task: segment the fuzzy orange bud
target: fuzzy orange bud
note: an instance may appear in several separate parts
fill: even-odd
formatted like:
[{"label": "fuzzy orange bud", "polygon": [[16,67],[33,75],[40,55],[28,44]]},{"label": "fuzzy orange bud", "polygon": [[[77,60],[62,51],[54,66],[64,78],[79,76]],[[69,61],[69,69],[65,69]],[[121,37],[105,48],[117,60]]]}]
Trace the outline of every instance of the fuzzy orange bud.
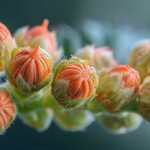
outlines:
[{"label": "fuzzy orange bud", "polygon": [[128,107],[134,106],[130,104],[132,103],[135,104],[135,100],[137,93],[137,91],[140,85],[140,77],[139,73],[128,65],[119,65],[104,73],[101,73],[100,71],[99,78],[99,85],[97,89],[97,95],[95,99],[99,102],[99,104],[103,106],[107,111],[112,112],[117,112],[123,109],[124,108],[130,106]]},{"label": "fuzzy orange bud", "polygon": [[68,81],[68,87],[67,96],[71,99],[87,98],[93,91],[94,87],[94,82],[90,76],[89,73],[91,72],[92,74],[93,70],[90,66],[80,63],[74,63],[76,64],[72,64],[65,67],[59,72],[57,79],[60,80],[64,80]]},{"label": "fuzzy orange bud", "polygon": [[38,25],[31,28],[27,33],[25,37],[26,38],[28,38],[26,39],[33,37],[31,38],[42,35],[46,33],[47,35],[48,29],[48,25],[49,21],[46,19],[44,19],[41,25]]},{"label": "fuzzy orange bud", "polygon": [[[46,80],[52,75],[52,60],[50,56],[44,50],[40,49],[38,45],[33,49],[29,48],[25,48],[23,49],[19,52],[11,59],[8,70],[11,77],[9,79],[11,82],[12,83],[16,85],[23,84],[16,80],[22,79],[20,81],[20,82],[22,81],[26,83],[26,84],[23,85],[22,88],[28,88],[25,90],[30,91],[37,88],[35,87],[41,84]],[[27,87],[24,86],[27,85]]]},{"label": "fuzzy orange bud", "polygon": [[109,73],[112,75],[115,74],[122,74],[122,81],[125,87],[132,88],[134,88],[136,91],[139,87],[141,82],[139,72],[132,68],[128,65],[119,65],[119,66],[112,68]]},{"label": "fuzzy orange bud", "polygon": [[33,27],[27,31],[24,37],[24,41],[25,45],[31,45],[29,46],[34,47],[37,42],[42,48],[43,48],[47,50],[53,55],[55,55],[56,52],[57,54],[57,44],[56,40],[55,33],[54,31],[50,32],[48,29],[48,25],[49,23],[48,19],[44,19],[41,25],[38,25]]},{"label": "fuzzy orange bud", "polygon": [[[76,105],[78,106],[78,104],[75,104],[79,99],[80,102],[78,103],[84,103],[92,96],[95,91],[95,88],[97,80],[97,76],[96,71],[94,67],[89,65],[84,61],[79,59],[72,59],[68,61],[67,60],[61,63],[56,70],[55,78],[53,84],[53,94],[60,104],[65,105],[68,107],[74,107],[74,106],[74,104]],[[71,106],[71,103],[75,103],[73,104],[73,106]],[[65,90],[64,92],[62,91],[64,89]],[[66,104],[63,103],[67,102],[66,103]],[[62,85],[62,89],[61,88]]]},{"label": "fuzzy orange bud", "polygon": [[15,107],[14,103],[10,98],[9,94],[3,89],[1,87],[0,92],[0,132],[4,132],[4,131],[10,124],[14,119],[15,115]]}]

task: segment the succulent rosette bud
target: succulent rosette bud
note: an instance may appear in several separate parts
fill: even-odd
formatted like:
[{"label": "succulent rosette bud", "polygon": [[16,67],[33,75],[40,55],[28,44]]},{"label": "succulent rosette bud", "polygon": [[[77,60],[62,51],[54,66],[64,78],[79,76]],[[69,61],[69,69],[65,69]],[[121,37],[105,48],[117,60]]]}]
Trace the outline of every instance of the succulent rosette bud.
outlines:
[{"label": "succulent rosette bud", "polygon": [[49,108],[43,108],[39,109],[34,109],[28,112],[19,112],[19,116],[26,125],[34,129],[35,129],[40,132],[45,131],[50,125],[53,119],[53,111]]},{"label": "succulent rosette bud", "polygon": [[132,109],[130,108],[136,105],[136,103],[137,91],[140,85],[140,78],[139,73],[128,65],[119,65],[107,71],[100,72],[99,75],[99,84],[97,89],[96,94],[95,100],[99,102],[99,106],[100,104],[106,110],[110,112],[118,112],[122,110],[123,109]]},{"label": "succulent rosette bud", "polygon": [[138,106],[140,114],[144,117],[143,118],[147,120],[148,121],[150,121],[150,76],[147,76],[144,80],[141,86],[140,85],[139,93]]},{"label": "succulent rosette bud", "polygon": [[0,133],[3,133],[10,125],[14,120],[16,115],[16,111],[14,102],[11,99],[8,93],[5,89],[1,88],[0,89]]},{"label": "succulent rosette bud", "polygon": [[97,117],[97,121],[101,123],[104,128],[109,132],[115,134],[125,134],[129,132],[133,131],[139,128],[143,121],[143,119],[137,114],[135,113],[124,112],[117,114],[113,114],[105,113]]},{"label": "succulent rosette bud", "polygon": [[95,95],[96,88],[97,84],[97,75],[96,71],[94,67],[88,64],[88,61],[82,60],[78,58],[74,57],[69,60],[64,60],[57,65],[55,70],[54,72],[54,76],[52,84],[52,93],[54,97],[58,102],[58,103],[66,108],[77,108],[83,105],[93,98]]},{"label": "succulent rosette bud", "polygon": [[117,65],[117,63],[114,59],[113,56],[113,52],[111,48],[107,47],[97,47],[97,48],[93,46],[87,46],[83,48],[82,48],[77,51],[75,55],[78,57],[82,58],[83,59],[87,59],[89,62],[91,64],[97,69],[99,70],[103,68],[112,68],[112,67]]},{"label": "succulent rosette bud", "polygon": [[40,47],[48,51],[52,56],[56,57],[56,58],[60,56],[61,52],[59,51],[58,53],[57,48],[56,32],[54,31],[49,31],[48,28],[49,21],[46,19],[44,19],[41,25],[37,25],[33,27],[29,28],[27,26],[20,29],[15,33],[15,37],[18,44],[18,45],[23,46],[29,46],[33,48],[34,48],[37,43],[41,46]]},{"label": "succulent rosette bud", "polygon": [[89,111],[85,110],[70,110],[60,109],[55,111],[55,115],[54,119],[57,125],[64,130],[69,131],[75,132],[76,131],[82,131],[86,129],[94,120],[94,117],[93,116]]},{"label": "succulent rosette bud", "polygon": [[146,40],[144,40],[138,43],[134,48],[129,58],[129,59],[128,63],[134,68],[139,71],[142,81],[147,75],[150,75],[150,39]]},{"label": "succulent rosette bud", "polygon": [[46,51],[42,49],[37,45],[35,48],[19,48],[15,49],[13,53],[10,61],[7,66],[7,73],[8,79],[11,84],[14,88],[15,86],[17,90],[19,92],[25,93],[29,92],[29,93],[43,88],[44,87],[48,84],[51,78],[52,74],[53,62],[51,57]]},{"label": "succulent rosette bud", "polygon": [[9,30],[4,24],[0,22],[0,71],[3,71],[5,67],[6,60],[11,54],[12,49],[16,47],[16,45],[15,41],[11,35],[10,31]]}]

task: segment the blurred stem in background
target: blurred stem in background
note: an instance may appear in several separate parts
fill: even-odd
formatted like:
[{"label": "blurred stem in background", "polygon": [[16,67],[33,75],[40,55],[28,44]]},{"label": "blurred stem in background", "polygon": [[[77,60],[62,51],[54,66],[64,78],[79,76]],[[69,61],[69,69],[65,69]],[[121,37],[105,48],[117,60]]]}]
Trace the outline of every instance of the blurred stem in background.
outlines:
[{"label": "blurred stem in background", "polygon": [[109,47],[114,49],[114,55],[116,59],[117,59],[119,63],[123,64],[127,63],[127,59],[130,53],[132,48],[135,44],[138,41],[144,38],[147,38],[150,32],[146,30],[138,31],[135,30],[128,26],[122,26],[114,25],[109,23],[103,22],[102,23],[97,21],[90,20],[86,20],[79,24],[73,28],[67,25],[62,25],[58,26],[58,40],[59,46],[62,46],[64,50],[64,55],[68,58],[78,49],[87,45],[95,45],[96,47],[105,46],[109,46]]}]

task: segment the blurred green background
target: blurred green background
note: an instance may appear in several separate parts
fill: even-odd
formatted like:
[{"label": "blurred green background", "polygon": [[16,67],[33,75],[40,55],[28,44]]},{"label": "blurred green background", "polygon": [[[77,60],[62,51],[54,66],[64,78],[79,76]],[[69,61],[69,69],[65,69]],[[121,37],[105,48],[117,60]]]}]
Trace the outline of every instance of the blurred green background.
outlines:
[{"label": "blurred green background", "polygon": [[[150,11],[149,7],[150,5],[150,0],[82,0],[16,0],[0,0],[0,21],[4,22],[13,32],[18,28],[27,24],[32,25],[37,24],[41,22],[43,18],[48,18],[52,26],[62,23],[66,23],[72,26],[78,26],[79,23],[86,19],[91,19],[102,22],[108,22],[112,24],[119,25],[131,26],[134,31],[127,34],[126,30],[122,29],[122,34],[125,34],[122,41],[119,37],[120,44],[118,49],[118,53],[124,53],[120,50],[125,48],[126,44],[132,45],[133,40],[137,33],[143,31],[144,35],[138,35],[138,38],[134,39],[140,39],[144,37],[149,37],[149,31],[150,21],[149,17]],[[38,133],[22,124],[22,123],[18,118],[4,136],[0,136],[0,150],[68,150],[135,150],[150,150],[150,125],[145,121],[142,126],[137,131],[124,135],[116,136],[118,135],[112,135],[108,133],[100,126],[96,123],[92,124],[89,128],[82,132],[71,133],[69,132],[65,132],[60,129],[53,124],[46,132],[42,133]]]}]

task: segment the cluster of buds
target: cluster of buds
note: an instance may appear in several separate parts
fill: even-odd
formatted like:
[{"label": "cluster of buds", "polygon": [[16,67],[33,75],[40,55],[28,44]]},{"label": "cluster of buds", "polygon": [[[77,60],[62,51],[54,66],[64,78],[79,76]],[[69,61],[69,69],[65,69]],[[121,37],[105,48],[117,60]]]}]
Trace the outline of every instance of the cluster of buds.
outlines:
[{"label": "cluster of buds", "polygon": [[56,31],[48,31],[48,21],[46,18],[42,24],[30,28],[24,27],[18,30],[15,35],[15,41],[6,26],[0,23],[0,71],[5,70],[8,81],[3,88],[0,88],[0,133],[2,133],[9,127],[10,123],[14,120],[17,108],[18,115],[23,121],[27,125],[39,131],[44,131],[49,127],[53,119],[60,128],[70,131],[79,131],[83,130],[91,124],[95,119],[108,129],[110,131],[117,134],[122,134],[135,129],[142,123],[142,119],[138,114],[129,112],[130,111],[136,111],[146,120],[150,121],[150,91],[150,39],[142,42],[136,46],[129,58],[129,65],[119,65],[113,56],[113,50],[108,47],[101,47],[87,46],[78,50],[72,58],[68,59],[62,60],[56,64],[55,61],[61,53],[57,51]]}]

